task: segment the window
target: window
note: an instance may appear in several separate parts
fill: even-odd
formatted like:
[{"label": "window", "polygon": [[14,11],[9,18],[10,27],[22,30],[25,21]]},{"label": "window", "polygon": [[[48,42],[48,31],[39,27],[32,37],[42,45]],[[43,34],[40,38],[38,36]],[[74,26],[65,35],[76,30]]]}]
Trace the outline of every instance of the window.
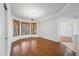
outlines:
[{"label": "window", "polygon": [[17,36],[20,35],[20,22],[16,20],[13,20],[13,36]]},{"label": "window", "polygon": [[30,23],[25,22],[21,22],[21,35],[25,35],[30,34]]},{"label": "window", "polygon": [[37,34],[37,23],[31,23],[31,34]]},{"label": "window", "polygon": [[[13,22],[13,37],[21,35],[31,35],[29,34],[36,35],[37,33],[37,23],[35,22],[25,22],[19,21],[14,19]],[[21,24],[21,25],[20,26],[20,24]]]}]

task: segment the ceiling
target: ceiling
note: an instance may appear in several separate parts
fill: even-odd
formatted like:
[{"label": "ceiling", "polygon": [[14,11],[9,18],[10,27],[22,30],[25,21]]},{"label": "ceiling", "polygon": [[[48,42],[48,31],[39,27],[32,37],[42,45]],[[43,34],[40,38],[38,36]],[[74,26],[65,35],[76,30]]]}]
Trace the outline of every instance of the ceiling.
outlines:
[{"label": "ceiling", "polygon": [[47,17],[52,17],[60,15],[63,16],[74,17],[79,16],[79,4],[75,3],[69,3],[71,4],[63,3],[12,3],[10,4],[11,6],[11,12],[13,16],[15,16],[25,18],[32,18],[33,17],[39,19],[43,19]]},{"label": "ceiling", "polygon": [[54,15],[58,14],[65,5],[64,3],[60,4],[61,3],[11,3],[11,11],[14,16],[23,17],[25,18],[30,17],[36,17],[38,19],[44,18],[49,16],[50,15]]},{"label": "ceiling", "polygon": [[67,10],[63,10],[65,11],[61,14],[64,16],[71,17],[79,17],[79,3],[73,3],[69,4],[69,6],[65,9]]}]

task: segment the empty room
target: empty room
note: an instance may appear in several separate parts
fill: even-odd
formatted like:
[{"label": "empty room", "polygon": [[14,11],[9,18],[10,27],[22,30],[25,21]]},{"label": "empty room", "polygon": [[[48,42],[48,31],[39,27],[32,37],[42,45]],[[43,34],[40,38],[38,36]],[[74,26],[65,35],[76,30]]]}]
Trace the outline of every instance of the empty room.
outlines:
[{"label": "empty room", "polygon": [[0,3],[0,56],[78,56],[79,54],[79,3]]}]

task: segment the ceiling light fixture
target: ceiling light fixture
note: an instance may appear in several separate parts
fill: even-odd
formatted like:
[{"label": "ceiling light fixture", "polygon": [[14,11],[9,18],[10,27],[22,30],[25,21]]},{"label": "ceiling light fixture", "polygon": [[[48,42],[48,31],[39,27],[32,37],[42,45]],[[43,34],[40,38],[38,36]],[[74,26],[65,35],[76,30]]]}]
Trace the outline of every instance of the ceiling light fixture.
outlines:
[{"label": "ceiling light fixture", "polygon": [[36,21],[37,17],[36,19],[36,15],[35,8],[33,11],[32,9],[30,21]]}]

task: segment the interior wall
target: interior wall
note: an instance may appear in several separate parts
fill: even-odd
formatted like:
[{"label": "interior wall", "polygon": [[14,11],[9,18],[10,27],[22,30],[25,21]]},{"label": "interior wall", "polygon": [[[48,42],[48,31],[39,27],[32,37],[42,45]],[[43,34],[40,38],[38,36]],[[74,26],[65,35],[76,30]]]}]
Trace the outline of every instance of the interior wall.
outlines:
[{"label": "interior wall", "polygon": [[74,42],[76,47],[75,47],[78,57],[79,55],[79,18],[77,19],[75,20],[77,20],[76,23],[76,28],[77,30],[75,35],[74,33]]},{"label": "interior wall", "polygon": [[[60,39],[60,36],[72,37],[73,39],[72,39],[74,41],[75,39],[74,39],[74,35],[77,34],[77,23],[76,22],[77,22],[76,19],[70,17],[60,17],[60,18],[58,18],[58,35]],[[60,29],[60,25],[62,23],[65,24],[67,26],[68,25],[69,28],[71,27],[73,29],[69,30],[66,28],[67,30],[65,30],[65,28],[63,28],[63,29],[62,28]],[[63,27],[66,27],[63,25]],[[67,23],[66,22],[67,22]],[[69,25],[68,24],[69,24]],[[62,30],[61,29],[62,29]],[[68,30],[68,31],[67,31]],[[63,33],[62,33],[63,32]]]},{"label": "interior wall", "polygon": [[[69,26],[69,24],[73,24],[73,22],[71,18],[68,18],[64,17],[62,18],[58,18],[58,35],[60,36],[64,35],[62,36],[71,36],[71,31],[69,31],[69,32],[64,29],[67,29],[67,26]],[[72,30],[73,30],[73,29],[72,28]]]},{"label": "interior wall", "polygon": [[56,38],[58,38],[57,33],[57,19],[53,18],[55,19],[52,18],[50,19],[49,19],[39,22],[38,34],[41,38],[42,37],[49,39],[53,41],[58,41],[56,42],[60,41]]},{"label": "interior wall", "polygon": [[2,3],[0,3],[0,56],[4,56],[5,54],[5,13],[4,4]]},{"label": "interior wall", "polygon": [[59,32],[60,36],[65,36],[72,37],[72,32],[73,34],[72,30],[73,32],[73,24],[71,22],[67,21],[68,22],[65,21],[64,23],[64,21],[60,23],[60,30],[59,28],[60,32],[60,34]]},{"label": "interior wall", "polygon": [[[77,32],[77,23],[76,23],[77,22],[76,19],[73,18],[69,18],[69,17],[61,17],[56,19],[49,19],[39,22],[39,27],[38,27],[39,29],[38,29],[38,35],[45,38],[47,38],[55,41],[61,41],[59,40],[59,36],[63,35],[64,36],[72,37],[73,38],[73,35],[77,34],[78,32]],[[67,25],[65,28],[63,28],[63,30],[64,32],[62,33],[62,29],[60,33],[60,26],[59,26],[62,21],[63,24],[65,23],[65,25]],[[67,28],[67,26],[68,26],[69,29],[68,31],[65,31],[65,28]],[[74,39],[72,39],[74,41]],[[70,27],[72,27],[70,28]],[[71,29],[71,28],[73,28]]]},{"label": "interior wall", "polygon": [[11,47],[11,43],[13,42],[11,42],[13,38],[13,28],[12,30],[13,26],[13,22],[11,17],[11,13],[10,4],[8,3],[6,3],[7,9],[8,9],[6,15],[7,13],[6,22],[6,33],[8,45],[6,49],[8,48],[7,55],[10,56]]}]

